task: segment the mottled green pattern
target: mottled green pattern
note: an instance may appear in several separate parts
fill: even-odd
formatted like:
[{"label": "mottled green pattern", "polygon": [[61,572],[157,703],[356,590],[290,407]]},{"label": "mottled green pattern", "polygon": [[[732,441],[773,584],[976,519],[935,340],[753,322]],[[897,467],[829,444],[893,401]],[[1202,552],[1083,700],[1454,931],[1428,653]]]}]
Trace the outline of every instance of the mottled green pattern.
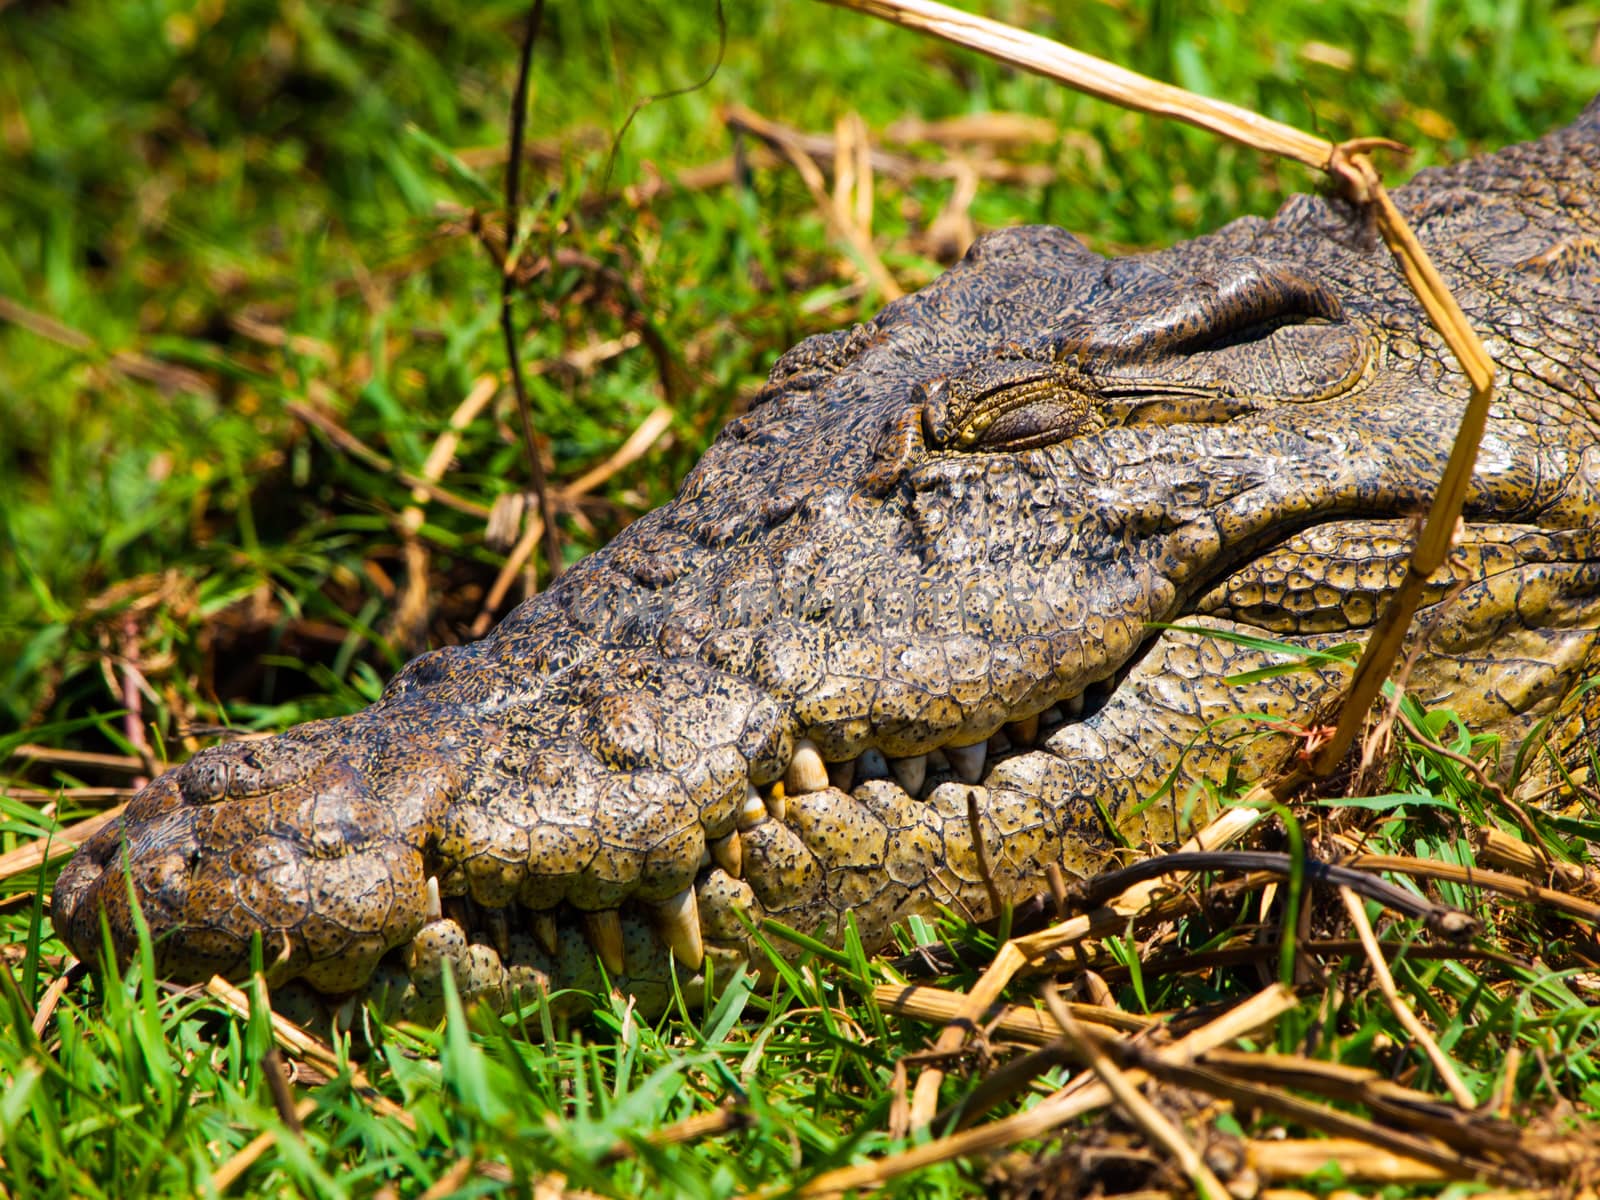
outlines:
[{"label": "mottled green pattern", "polygon": [[[1275,657],[1151,622],[1270,633],[1313,649],[1352,639],[1403,572],[1406,532],[1440,476],[1466,388],[1380,245],[1338,205],[1301,197],[1280,212],[1153,255],[1107,261],[1055,228],[989,234],[958,267],[861,328],[802,342],[688,477],[674,502],[639,521],[476,644],[419,657],[366,712],[204,752],[141,792],[124,822],[80,851],[54,891],[57,928],[87,958],[106,912],[120,955],[134,946],[128,877],[156,934],[161,969],[178,978],[242,970],[253,930],[264,932],[271,977],[335,997],[377,983],[398,1013],[432,1014],[446,960],[471,993],[499,999],[508,985],[599,987],[601,965],[649,1006],[665,999],[671,950],[691,978],[706,955],[745,956],[745,919],[769,915],[827,937],[852,913],[870,943],[900,917],[944,902],[978,912],[988,907],[971,842],[970,793],[1002,888],[1028,887],[1046,861],[1087,869],[1113,845],[1102,811],[1135,841],[1171,839],[1179,818],[1172,803],[1139,807],[1174,772],[1176,797],[1230,767],[1258,775],[1287,752],[1284,738],[1238,741],[1242,717],[1313,715],[1345,679],[1343,666],[1232,687],[1221,678]],[[1461,555],[1418,625],[1429,637],[1411,686],[1515,737],[1594,666],[1600,614],[1600,204],[1600,108],[1573,125],[1534,144],[1421,177],[1396,197],[1499,363],[1501,388],[1470,496]]]}]

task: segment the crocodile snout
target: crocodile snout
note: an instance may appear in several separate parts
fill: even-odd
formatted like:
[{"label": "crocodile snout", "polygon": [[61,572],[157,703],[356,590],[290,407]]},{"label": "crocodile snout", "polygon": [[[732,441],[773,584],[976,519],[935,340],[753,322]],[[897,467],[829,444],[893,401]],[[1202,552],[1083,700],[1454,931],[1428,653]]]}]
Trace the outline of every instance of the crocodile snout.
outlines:
[{"label": "crocodile snout", "polygon": [[247,969],[252,934],[260,932],[270,977],[298,976],[320,991],[336,993],[361,985],[384,953],[409,938],[423,924],[426,892],[422,840],[445,802],[449,784],[440,759],[382,736],[374,743],[355,719],[307,725],[277,738],[215,746],[152,783],[135,797],[122,819],[91,840],[65,869],[54,892],[54,921],[68,943],[90,958],[100,948],[102,913],[118,960],[131,956],[138,942],[133,897],[152,934],[158,969],[169,978],[192,979]]}]

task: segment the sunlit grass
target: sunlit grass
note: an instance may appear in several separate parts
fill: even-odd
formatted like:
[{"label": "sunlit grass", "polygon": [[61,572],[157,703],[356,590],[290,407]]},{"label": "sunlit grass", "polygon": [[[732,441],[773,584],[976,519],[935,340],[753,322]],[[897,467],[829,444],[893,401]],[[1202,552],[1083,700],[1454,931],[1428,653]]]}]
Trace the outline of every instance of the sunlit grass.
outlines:
[{"label": "sunlit grass", "polygon": [[[213,725],[268,729],[361,707],[416,649],[464,639],[505,556],[476,511],[526,484],[507,397],[469,423],[440,486],[469,508],[427,500],[408,557],[410,486],[300,420],[290,405],[316,410],[400,470],[417,474],[462,397],[501,366],[495,269],[472,231],[475,207],[493,229],[522,4],[434,4],[409,9],[168,2],[0,8],[0,710],[0,750],[28,743],[167,761],[185,756]],[[687,173],[740,152],[719,114],[730,103],[821,134],[855,110],[879,142],[925,164],[986,155],[1045,169],[1049,183],[982,186],[969,211],[976,228],[1055,221],[1107,251],[1156,246],[1277,205],[1312,178],[1186,130],[1117,111],[865,19],[797,2],[729,8],[724,61],[708,85],[640,110],[601,189],[613,137],[637,100],[700,80],[719,55],[712,4],[552,4],[536,57],[526,196],[529,257],[566,256],[528,278],[517,301],[533,400],[558,484],[602,462],[661,404],[674,422],[641,460],[610,477],[564,526],[574,556],[661,501],[783,349],[808,334],[866,318],[880,305],[790,170],[764,164],[706,186],[674,186]],[[74,981],[36,1036],[32,1021],[62,963],[41,902],[51,868],[11,879],[0,987],[0,1182],[13,1195],[203,1194],[263,1130],[275,1138],[229,1187],[233,1194],[370,1195],[566,1186],[614,1196],[725,1196],[784,1186],[901,1144],[887,1133],[900,1056],[922,1049],[930,1030],[881,1012],[871,989],[899,977],[851,943],[725,983],[714,1003],[646,1022],[605,997],[593,1022],[529,1041],[516,1021],[456,1012],[443,1030],[393,1030],[355,1056],[403,1120],[340,1077],[295,1082],[316,1103],[299,1136],[286,1131],[268,1083],[266,1019],[162,987],[137,963],[120,979]],[[1130,66],[1330,136],[1384,133],[1416,145],[1418,166],[1539,134],[1600,91],[1593,6],[1343,3],[1242,10],[1166,4],[989,10]],[[1402,959],[1396,978],[1481,1101],[1503,1092],[1512,1114],[1597,1103],[1591,931],[1546,911],[1442,882],[1433,894],[1485,916],[1487,957]],[[1244,997],[1276,973],[1275,947],[1241,961],[1240,931],[1264,921],[1253,892],[1230,915],[1187,918],[1154,945],[1132,936],[1106,952],[1102,972],[1127,1010],[1167,1012]],[[1516,826],[1453,759],[1413,746],[1380,803],[1316,813],[1388,853],[1472,862],[1475,828]],[[1339,982],[1365,969],[1354,955],[1329,957],[1272,1045],[1439,1085],[1377,995]],[[875,180],[874,244],[902,287],[920,286],[942,267],[926,232],[955,192],[947,171]],[[10,761],[16,798],[0,814],[0,851],[111,802],[61,786],[125,787],[130,770]],[[1050,131],[1030,144],[898,144],[894,124],[992,111],[1044,117]],[[890,1184],[900,1194],[942,1197],[997,1185],[982,1161],[938,1164]],[[1554,859],[1581,862],[1597,816],[1580,812],[1534,823]],[[738,1127],[681,1144],[653,1144],[649,1134],[730,1106]],[[968,987],[994,938],[960,929],[962,970],[941,982]],[[1446,715],[1415,719],[1462,753],[1480,749]],[[410,625],[394,621],[413,568],[426,604]],[[985,1064],[972,1059],[953,1070],[944,1099],[966,1095]],[[1232,965],[1194,971],[1184,957],[1227,951]],[[1311,933],[1338,913],[1314,901]],[[1394,921],[1387,942],[1424,940]]]}]

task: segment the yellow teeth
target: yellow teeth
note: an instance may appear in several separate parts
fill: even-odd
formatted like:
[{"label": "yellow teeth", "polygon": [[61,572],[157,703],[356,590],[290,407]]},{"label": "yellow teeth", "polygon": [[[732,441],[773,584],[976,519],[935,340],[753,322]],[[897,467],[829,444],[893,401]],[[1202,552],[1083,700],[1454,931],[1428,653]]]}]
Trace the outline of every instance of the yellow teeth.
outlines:
[{"label": "yellow teeth", "polygon": [[926,778],[928,760],[926,755],[917,755],[891,759],[889,765],[895,779],[906,793],[914,797],[920,795]]},{"label": "yellow teeth", "polygon": [[784,784],[780,782],[769,788],[764,800],[766,810],[771,817],[780,822],[785,822],[788,811],[787,791]]},{"label": "yellow teeth", "polygon": [[1011,741],[1015,745],[1031,746],[1036,743],[1040,722],[1037,714],[1008,724],[1006,729]]},{"label": "yellow teeth", "polygon": [[548,955],[555,956],[558,947],[559,933],[554,916],[548,913],[537,913],[533,916],[532,927],[534,935]]},{"label": "yellow teeth", "polygon": [[730,877],[737,879],[742,877],[742,842],[739,833],[736,831],[710,843],[710,852],[715,863]]},{"label": "yellow teeth", "polygon": [[679,962],[691,972],[698,971],[704,962],[704,951],[695,889],[691,887],[655,906],[660,931],[664,940]]},{"label": "yellow teeth", "polygon": [[[753,786],[747,785],[747,795],[736,817],[736,828],[741,831],[749,830],[768,818],[767,803]],[[774,787],[774,792],[783,785],[779,784]]]},{"label": "yellow teeth", "polygon": [[425,922],[429,923],[442,919],[442,905],[438,880],[436,876],[430,876],[426,883],[425,912]]},{"label": "yellow teeth", "polygon": [[492,944],[503,960],[510,956],[510,934],[508,918],[505,910],[500,908],[487,909],[485,914],[488,933]]},{"label": "yellow teeth", "polygon": [[788,793],[799,794],[823,790],[830,786],[828,773],[815,744],[809,739],[801,739],[797,743],[783,781]]},{"label": "yellow teeth", "polygon": [[583,918],[590,943],[609,974],[614,977],[622,975],[625,971],[624,946],[619,914],[614,908],[585,913]]},{"label": "yellow teeth", "polygon": [[[793,797],[830,787],[847,793],[867,781],[892,778],[909,796],[921,797],[929,774],[950,770],[959,780],[973,785],[981,782],[990,759],[1038,746],[1041,734],[1083,713],[1084,703],[1082,694],[1064,699],[1048,709],[1008,722],[984,741],[968,745],[945,744],[926,753],[893,758],[876,747],[865,747],[855,759],[825,763],[815,742],[809,738],[799,738],[782,780],[769,791],[767,806],[770,815],[782,820],[787,808],[780,797]],[[741,817],[737,827],[747,829],[755,822]]]},{"label": "yellow teeth", "polygon": [[970,746],[959,747],[951,745],[944,746],[944,753],[956,775],[966,783],[975,784],[981,781],[987,756],[987,743],[981,742]]}]

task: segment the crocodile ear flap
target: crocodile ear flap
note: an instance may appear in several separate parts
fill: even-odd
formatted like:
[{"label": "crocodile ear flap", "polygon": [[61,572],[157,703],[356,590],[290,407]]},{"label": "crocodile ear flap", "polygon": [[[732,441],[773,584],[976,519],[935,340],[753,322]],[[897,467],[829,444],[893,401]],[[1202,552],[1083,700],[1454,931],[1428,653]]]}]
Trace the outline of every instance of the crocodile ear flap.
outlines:
[{"label": "crocodile ear flap", "polygon": [[1103,423],[1087,392],[1077,385],[1076,373],[1065,365],[1048,361],[1018,358],[993,360],[915,388],[912,400],[921,407],[924,435],[930,448],[969,451],[1017,451],[1057,443],[1100,427]]}]

